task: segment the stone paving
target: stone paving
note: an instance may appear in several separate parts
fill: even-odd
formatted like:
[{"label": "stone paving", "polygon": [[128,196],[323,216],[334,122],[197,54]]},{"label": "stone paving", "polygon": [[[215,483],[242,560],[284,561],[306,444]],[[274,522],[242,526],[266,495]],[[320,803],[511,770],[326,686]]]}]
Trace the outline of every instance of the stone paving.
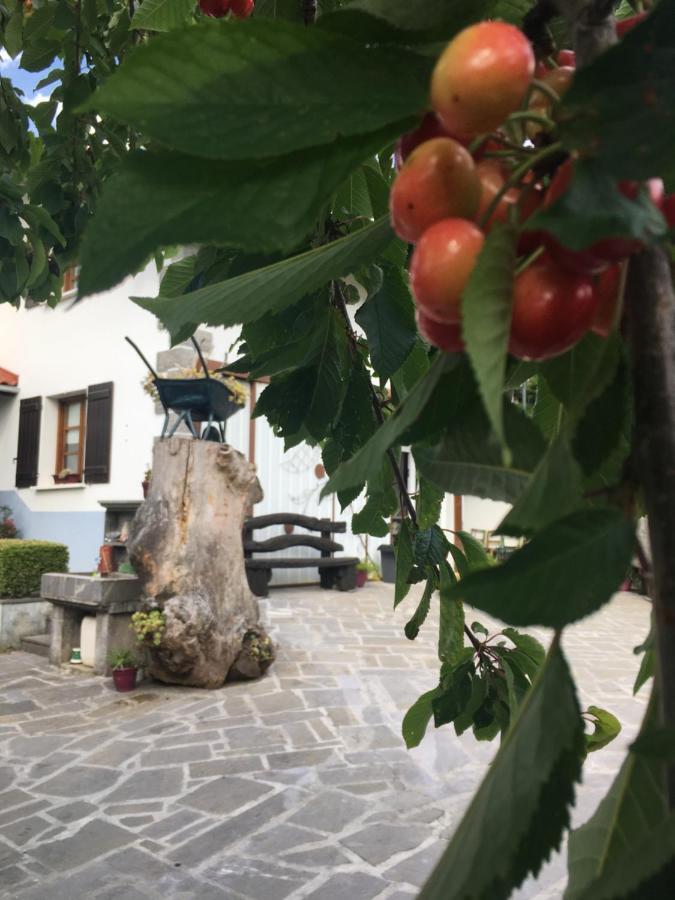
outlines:
[{"label": "stone paving", "polygon": [[[350,594],[314,589],[278,589],[265,604],[265,615],[280,646],[279,660],[265,679],[209,692],[143,683],[133,695],[115,694],[110,681],[70,668],[54,669],[39,657],[19,652],[0,655],[0,897],[24,900],[146,900],[150,898],[288,900],[399,900],[414,896],[442,851],[496,749],[496,744],[477,744],[469,734],[458,739],[450,727],[429,733],[420,748],[407,752],[400,736],[401,717],[412,701],[435,684],[437,669],[435,652],[436,620],[431,618],[414,644],[402,637],[402,627],[418,599],[416,590],[393,614],[391,585],[375,584]],[[648,629],[649,604],[635,595],[619,594],[608,608],[570,630],[564,641],[585,702],[608,707],[625,722],[620,741],[590,757],[575,814],[577,822],[589,816],[618,767],[623,751],[636,732],[648,691],[633,700],[631,688],[638,661],[631,651]],[[521,900],[551,900],[562,897],[565,860],[559,855],[513,896]]]}]

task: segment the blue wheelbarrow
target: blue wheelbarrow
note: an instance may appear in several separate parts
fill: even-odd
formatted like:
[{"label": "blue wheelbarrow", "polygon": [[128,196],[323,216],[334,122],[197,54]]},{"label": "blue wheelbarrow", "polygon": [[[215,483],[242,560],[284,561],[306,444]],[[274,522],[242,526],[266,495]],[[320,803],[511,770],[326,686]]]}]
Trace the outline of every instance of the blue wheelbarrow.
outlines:
[{"label": "blue wheelbarrow", "polygon": [[[206,376],[198,379],[175,379],[159,377],[138,347],[130,338],[126,337],[126,341],[134,348],[149,370],[165,413],[161,439],[173,436],[181,423],[185,424],[194,438],[221,442],[225,442],[225,425],[228,418],[243,408],[235,402],[231,391],[224,383],[211,377],[198,343],[191,337]],[[197,430],[196,423],[206,422],[200,436]],[[177,417],[169,431],[170,413],[174,413]]]}]

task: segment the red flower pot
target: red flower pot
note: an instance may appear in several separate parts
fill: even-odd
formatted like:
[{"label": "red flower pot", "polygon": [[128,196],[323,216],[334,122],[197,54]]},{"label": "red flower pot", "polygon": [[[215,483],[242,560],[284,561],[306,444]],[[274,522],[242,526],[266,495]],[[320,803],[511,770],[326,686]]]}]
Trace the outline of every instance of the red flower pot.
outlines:
[{"label": "red flower pot", "polygon": [[144,480],[142,483],[142,487],[143,495],[144,499],[147,498],[150,486],[150,484],[149,480]]},{"label": "red flower pot", "polygon": [[137,667],[127,667],[129,668],[112,669],[112,676],[115,687],[118,692],[127,692],[132,691],[136,688]]},{"label": "red flower pot", "polygon": [[107,575],[111,574],[115,571],[114,550],[113,546],[110,544],[105,544],[100,547],[100,555],[99,572],[103,575]]},{"label": "red flower pot", "polygon": [[357,587],[362,588],[366,584],[368,577],[367,571],[363,570],[356,570],[356,583]]}]

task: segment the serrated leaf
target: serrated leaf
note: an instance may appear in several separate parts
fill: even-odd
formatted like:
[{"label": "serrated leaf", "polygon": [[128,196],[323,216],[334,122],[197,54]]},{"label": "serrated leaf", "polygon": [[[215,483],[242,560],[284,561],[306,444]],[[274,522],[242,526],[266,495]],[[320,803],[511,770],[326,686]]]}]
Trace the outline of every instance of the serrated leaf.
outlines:
[{"label": "serrated leaf", "polygon": [[434,485],[425,478],[419,478],[419,488],[417,500],[417,517],[420,528],[425,529],[437,523],[440,517],[445,492]]},{"label": "serrated leaf", "polygon": [[338,138],[365,134],[418,113],[426,106],[430,61],[405,49],[368,46],[316,28],[256,17],[247,22],[221,27],[206,22],[159,36],[137,50],[99,89],[87,106],[135,127],[154,140],[183,153],[205,158],[226,160],[259,159],[335,142]]},{"label": "serrated leaf", "polygon": [[333,188],[348,172],[381,143],[383,134],[342,141],[304,154],[301,158],[279,157],[269,161],[222,164],[169,153],[141,152],[130,154],[121,167],[105,184],[93,219],[85,233],[82,251],[81,294],[95,293],[112,286],[127,274],[142,265],[148,255],[165,245],[216,242],[251,252],[293,251],[315,226],[317,218]]},{"label": "serrated leaf", "polygon": [[554,641],[544,666],[534,686],[528,693],[486,776],[442,857],[420,893],[420,900],[492,900],[505,897],[530,873],[536,874],[553,849],[558,847],[564,830],[569,821],[569,808],[574,799],[574,783],[579,780],[583,753],[583,732],[573,681],[558,642]]},{"label": "serrated leaf", "polygon": [[621,41],[578,72],[559,109],[560,130],[566,148],[596,157],[606,169],[619,178],[642,179],[657,176],[663,177],[669,191],[675,187],[675,162],[671,151],[675,138],[675,121],[671,114],[675,93],[675,70],[673,66],[673,47],[675,43],[675,1],[662,0],[644,21],[625,35]]},{"label": "serrated leaf", "polygon": [[573,513],[549,525],[537,533],[528,544],[513,553],[502,565],[468,575],[457,584],[452,593],[470,605],[513,625],[540,625],[559,629],[597,610],[608,601],[624,577],[634,552],[636,526],[617,511],[608,509],[590,509]]},{"label": "serrated leaf", "polygon": [[299,255],[184,295],[178,298],[156,299],[133,298],[138,305],[154,313],[173,334],[186,324],[192,322],[215,325],[230,325],[255,321],[267,313],[280,311],[321,287],[329,280],[345,274],[357,265],[379,253],[392,240],[388,220],[379,220],[349,236]]},{"label": "serrated leaf", "polygon": [[606,746],[617,737],[621,730],[621,724],[617,718],[607,710],[594,706],[589,706],[585,713],[592,718],[593,729],[593,733],[586,733],[585,737],[587,750],[591,752],[598,750]]},{"label": "serrated leaf", "polygon": [[503,400],[513,292],[513,273],[516,254],[517,231],[513,226],[498,223],[488,234],[461,300],[462,314],[462,334],[476,377],[487,415],[495,434],[506,452],[505,461],[509,458],[503,421]]},{"label": "serrated leaf", "polygon": [[578,508],[582,503],[582,474],[579,466],[571,452],[566,435],[560,435],[549,447],[533,474],[527,485],[497,529],[495,533],[514,536],[529,535]]},{"label": "serrated leaf", "polygon": [[446,664],[451,668],[442,677],[441,689],[437,695],[432,701],[435,728],[438,728],[455,720],[466,708],[470,700],[472,688],[472,678],[474,674],[474,664],[469,660],[463,660],[462,654],[459,654],[459,664]]},{"label": "serrated leaf", "polygon": [[402,733],[407,749],[412,749],[420,744],[426,732],[427,727],[433,715],[432,701],[438,694],[440,689],[436,687],[420,696],[403,718],[402,727]]},{"label": "serrated leaf", "polygon": [[410,526],[406,518],[401,522],[401,526],[396,545],[396,559],[395,582],[394,609],[407,595],[410,588],[408,577],[413,565],[413,558],[412,539],[410,531]]},{"label": "serrated leaf", "polygon": [[131,20],[130,27],[134,29],[138,29],[161,32],[169,31],[183,24],[195,8],[192,0],[143,0],[140,6],[138,6]]},{"label": "serrated leaf", "polygon": [[[366,534],[381,537],[386,537],[389,533],[389,524],[383,516],[382,495],[370,495],[363,508],[352,516],[351,527],[352,533],[357,534]],[[389,514],[389,509],[387,505],[385,513]]]},{"label": "serrated leaf", "polygon": [[440,564],[440,616],[438,654],[440,661],[454,666],[460,662],[464,644],[464,611],[462,603],[450,595],[451,589],[456,580],[452,574],[446,562]]},{"label": "serrated leaf", "polygon": [[419,633],[420,628],[424,623],[429,613],[431,596],[436,588],[436,583],[435,578],[431,575],[427,580],[423,593],[417,608],[411,618],[404,627],[405,636],[410,640],[415,640]]},{"label": "serrated leaf", "polygon": [[540,369],[554,395],[563,405],[572,421],[577,421],[592,400],[599,396],[612,379],[620,358],[620,340],[616,334],[604,339],[590,332],[573,348],[566,353],[540,364]]},{"label": "serrated leaf", "polygon": [[665,219],[650,198],[646,188],[642,188],[634,200],[627,197],[619,190],[616,180],[610,176],[596,160],[583,159],[574,163],[571,181],[564,193],[549,207],[538,210],[528,221],[528,231],[544,231],[554,236],[565,246],[577,251],[587,248],[600,239],[616,237],[632,237],[648,243],[664,235],[668,229]]},{"label": "serrated leaf", "polygon": [[513,628],[508,627],[501,630],[503,635],[510,639],[513,644],[523,653],[532,659],[538,668],[543,664],[546,656],[546,651],[542,644],[533,636],[520,632]]},{"label": "serrated leaf", "polygon": [[[570,834],[568,849],[569,881],[564,900],[613,900],[618,897],[634,900],[667,898],[672,894],[672,866],[675,841],[675,815],[667,809],[663,766],[660,760],[630,751],[609,791],[590,820]],[[640,733],[646,732],[657,719],[657,704],[653,695]],[[665,877],[659,884],[659,873]]]},{"label": "serrated leaf", "polygon": [[488,685],[487,680],[483,678],[477,673],[472,676],[471,685],[471,692],[467,703],[463,710],[453,721],[453,726],[456,734],[460,735],[473,724],[475,715],[485,700],[487,695]]},{"label": "serrated leaf", "polygon": [[438,526],[434,525],[426,529],[420,529],[415,533],[413,541],[413,554],[415,565],[423,568],[440,564],[445,561],[448,550],[448,542],[443,532]]},{"label": "serrated leaf", "polygon": [[575,458],[580,462],[586,476],[592,475],[616,450],[626,429],[630,429],[632,422],[631,385],[627,362],[623,354],[619,360],[614,376],[601,394],[588,405],[576,428],[573,445]]},{"label": "serrated leaf", "polygon": [[407,282],[401,270],[389,264],[382,266],[382,281],[379,287],[359,309],[355,317],[357,322],[364,330],[367,336],[373,367],[378,375],[385,379],[397,372],[416,343],[417,337],[414,315],[414,307]]}]

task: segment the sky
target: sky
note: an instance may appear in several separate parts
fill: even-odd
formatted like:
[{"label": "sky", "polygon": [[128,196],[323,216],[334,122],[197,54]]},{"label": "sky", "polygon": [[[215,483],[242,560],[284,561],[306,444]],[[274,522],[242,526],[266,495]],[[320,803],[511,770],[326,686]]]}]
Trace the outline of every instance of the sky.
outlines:
[{"label": "sky", "polygon": [[21,89],[24,93],[24,102],[40,102],[47,99],[54,85],[49,85],[36,94],[35,87],[47,74],[48,69],[38,73],[28,72],[20,68],[20,55],[13,60],[8,55],[5,50],[0,49],[0,74],[10,79],[15,87]]}]

